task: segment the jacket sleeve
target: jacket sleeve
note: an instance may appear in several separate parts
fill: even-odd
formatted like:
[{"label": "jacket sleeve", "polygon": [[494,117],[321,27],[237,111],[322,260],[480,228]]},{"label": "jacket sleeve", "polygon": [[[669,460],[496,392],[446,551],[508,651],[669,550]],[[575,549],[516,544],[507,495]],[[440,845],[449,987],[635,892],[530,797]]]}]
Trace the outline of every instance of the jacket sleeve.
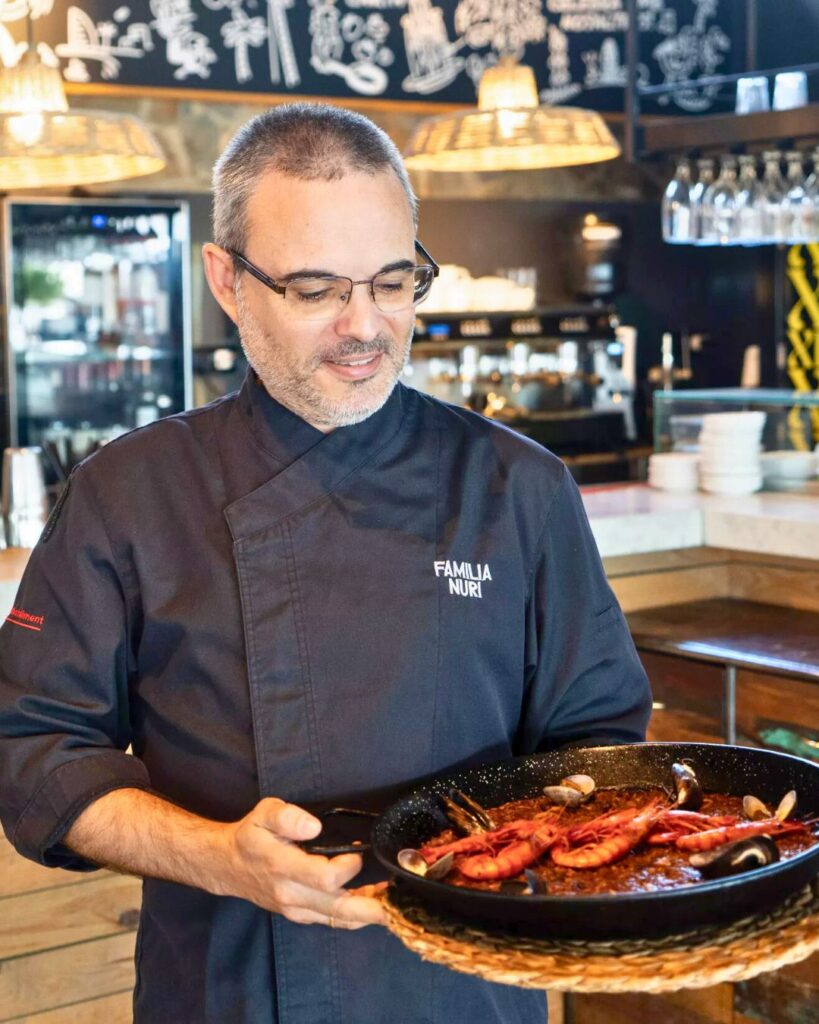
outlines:
[{"label": "jacket sleeve", "polygon": [[148,773],[141,761],[125,752],[131,740],[128,687],[131,658],[129,654],[128,606],[98,505],[85,466],[75,470],[30,558],[11,612],[0,629],[0,814],[6,834],[20,853],[45,865],[87,871],[96,866],[72,853],[59,841],[80,812],[97,797],[119,787],[150,788]]},{"label": "jacket sleeve", "polygon": [[566,469],[551,504],[532,574],[527,603],[525,703],[520,740],[521,753],[570,745],[595,745],[643,741],[651,709],[650,688],[623,615],[606,577],[577,487]]}]

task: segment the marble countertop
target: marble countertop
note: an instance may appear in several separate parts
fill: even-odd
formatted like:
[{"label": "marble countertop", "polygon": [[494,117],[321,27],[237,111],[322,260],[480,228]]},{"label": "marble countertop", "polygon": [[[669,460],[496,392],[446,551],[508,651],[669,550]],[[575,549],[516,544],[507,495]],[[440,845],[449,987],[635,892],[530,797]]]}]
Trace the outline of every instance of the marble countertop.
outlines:
[{"label": "marble countertop", "polygon": [[642,484],[622,484],[580,488],[601,557],[611,557],[698,546],[712,546],[726,549],[819,560],[819,493],[764,492],[738,497],[722,497],[702,493],[676,494],[659,491]]},{"label": "marble countertop", "polygon": [[[719,497],[702,493],[676,494],[659,491],[642,484],[613,484],[581,488],[582,497],[600,553],[603,558],[702,546],[819,560],[819,490],[807,494],[765,492],[739,497]],[[0,605],[7,611],[10,607],[29,554],[27,549],[0,549]]]}]

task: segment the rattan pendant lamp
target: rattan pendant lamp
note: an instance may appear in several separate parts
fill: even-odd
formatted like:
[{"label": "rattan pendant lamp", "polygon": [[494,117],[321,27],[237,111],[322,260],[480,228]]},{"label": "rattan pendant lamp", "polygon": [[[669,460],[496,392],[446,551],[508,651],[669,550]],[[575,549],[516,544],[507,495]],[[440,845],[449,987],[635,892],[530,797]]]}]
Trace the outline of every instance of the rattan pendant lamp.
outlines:
[{"label": "rattan pendant lamp", "polygon": [[588,164],[612,159],[619,155],[620,149],[601,116],[593,111],[577,108],[539,105],[535,77],[531,67],[520,64],[514,55],[501,56],[498,64],[485,70],[479,82],[478,107],[428,118],[418,125],[405,152],[405,165],[412,170],[445,171],[506,171]]},{"label": "rattan pendant lamp", "polygon": [[110,112],[69,108],[59,68],[45,65],[33,44],[30,14],[27,20],[28,48],[16,66],[0,68],[0,191],[24,188],[62,187],[114,181],[153,173],[165,167],[165,158],[157,142],[139,118]]}]

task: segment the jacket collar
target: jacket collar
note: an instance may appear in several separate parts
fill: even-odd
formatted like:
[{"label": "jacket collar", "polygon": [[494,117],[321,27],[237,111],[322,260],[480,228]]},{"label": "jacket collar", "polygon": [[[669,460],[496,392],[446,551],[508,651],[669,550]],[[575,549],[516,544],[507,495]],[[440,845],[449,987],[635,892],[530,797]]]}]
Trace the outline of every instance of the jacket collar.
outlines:
[{"label": "jacket collar", "polygon": [[236,412],[255,443],[275,464],[271,466],[268,478],[228,505],[225,514],[235,540],[247,537],[269,526],[330,493],[347,477],[376,456],[378,452],[393,440],[404,422],[409,402],[409,390],[398,383],[382,408],[359,424],[335,429],[327,435],[314,428],[270,397],[251,369],[236,400]]}]

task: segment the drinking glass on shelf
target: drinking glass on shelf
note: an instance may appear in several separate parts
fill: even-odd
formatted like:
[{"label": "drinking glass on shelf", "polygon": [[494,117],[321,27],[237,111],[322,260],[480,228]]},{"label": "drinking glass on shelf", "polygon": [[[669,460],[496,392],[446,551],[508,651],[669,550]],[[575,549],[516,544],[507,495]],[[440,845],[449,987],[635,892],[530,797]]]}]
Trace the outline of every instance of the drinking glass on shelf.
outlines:
[{"label": "drinking glass on shelf", "polygon": [[807,219],[807,231],[810,241],[819,241],[819,147],[813,153],[813,170],[805,182],[805,196],[808,204]]},{"label": "drinking glass on shelf", "polygon": [[736,224],[737,202],[736,158],[729,156],[722,159],[720,175],[715,182],[707,188],[703,196],[701,208],[703,241],[711,240],[714,244],[727,245],[736,243],[735,228]]},{"label": "drinking glass on shelf", "polygon": [[692,187],[689,194],[690,222],[690,231],[692,239],[697,245],[708,245],[715,244],[714,240],[704,239],[702,227],[702,202],[704,194],[714,181],[715,161],[710,158],[702,158],[697,161],[698,175],[697,181]]},{"label": "drinking glass on shelf", "polygon": [[692,241],[690,208],[691,178],[690,166],[687,160],[679,160],[674,176],[669,183],[663,195],[661,207],[662,232],[664,241],[674,244],[687,243]]},{"label": "drinking glass on shelf", "polygon": [[745,114],[770,110],[770,102],[768,81],[765,76],[753,76],[738,79],[735,109],[736,114]]},{"label": "drinking glass on shelf", "polygon": [[762,183],[763,189],[763,228],[764,236],[767,242],[786,242],[786,233],[783,203],[787,189],[785,182],[780,170],[781,153],[777,151],[768,151],[763,154],[765,166]]},{"label": "drinking glass on shelf", "polygon": [[808,241],[809,213],[809,202],[806,195],[802,153],[798,151],[791,151],[786,154],[787,169],[786,192],[782,202],[782,218],[786,241],[793,243]]},{"label": "drinking glass on shelf", "polygon": [[756,173],[756,157],[752,155],[743,155],[739,157],[740,170],[736,203],[736,240],[742,245],[758,245],[764,241],[763,222],[763,214],[764,192]]},{"label": "drinking glass on shelf", "polygon": [[783,72],[776,75],[775,79],[773,97],[773,110],[779,110],[791,109],[807,105],[808,100],[807,77],[805,71],[797,71],[793,72]]}]

